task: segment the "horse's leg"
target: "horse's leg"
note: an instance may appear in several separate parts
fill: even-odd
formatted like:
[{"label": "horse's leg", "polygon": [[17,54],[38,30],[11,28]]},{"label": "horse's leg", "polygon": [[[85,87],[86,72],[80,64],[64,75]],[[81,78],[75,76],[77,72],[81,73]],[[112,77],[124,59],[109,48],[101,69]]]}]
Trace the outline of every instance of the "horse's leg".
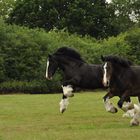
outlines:
[{"label": "horse's leg", "polygon": [[73,97],[75,95],[72,93],[73,89],[71,85],[66,85],[68,86],[62,86],[63,91],[63,95],[61,100],[60,103],[60,112],[62,113],[67,109],[69,102],[68,101],[69,97]]},{"label": "horse's leg", "polygon": [[118,111],[117,108],[114,107],[112,103],[111,104],[109,99],[115,96],[110,92],[108,92],[103,98],[106,111],[113,113],[116,113]]},{"label": "horse's leg", "polygon": [[131,100],[129,96],[127,99],[126,97],[126,102],[131,102]]},{"label": "horse's leg", "polygon": [[73,91],[72,93],[73,89],[72,85],[77,85],[77,84],[79,81],[80,80],[79,77],[75,77],[69,80],[64,81],[62,87],[63,91],[63,95],[62,99],[60,103],[60,112],[62,113],[67,109],[68,103],[68,99],[69,97],[73,97],[74,95]]},{"label": "horse's leg", "polygon": [[62,98],[59,104],[60,106],[60,112],[62,113],[66,110],[69,103],[68,100],[70,98],[67,97],[63,94]]},{"label": "horse's leg", "polygon": [[122,109],[125,113],[121,116],[125,117],[129,117],[132,118],[134,117],[134,105],[131,101],[131,100],[129,96],[126,100],[126,102],[127,103],[123,104]]},{"label": "horse's leg", "polygon": [[138,96],[138,99],[140,105],[140,96]]},{"label": "horse's leg", "polygon": [[120,98],[120,100],[118,102],[118,107],[122,109],[122,108],[124,101],[126,101],[129,97],[129,92],[127,90]]},{"label": "horse's leg", "polygon": [[72,93],[73,89],[71,85],[66,85],[68,86],[62,86],[63,92],[63,94],[67,97],[73,97],[74,95],[73,91]]},{"label": "horse's leg", "polygon": [[140,96],[138,96],[139,104],[138,105],[134,104],[134,116],[130,122],[130,125],[133,126],[138,126],[140,123]]},{"label": "horse's leg", "polygon": [[73,77],[72,79],[64,81],[62,86],[63,92],[66,97],[73,97],[74,95],[74,93],[72,93],[73,89],[74,84],[75,85],[77,85],[77,82],[78,84],[80,80],[78,76],[77,77]]},{"label": "horse's leg", "polygon": [[124,104],[123,103],[122,109],[124,112],[128,112],[126,111],[130,110],[134,108],[134,105],[131,101],[130,97],[127,97],[125,101],[127,102]]},{"label": "horse's leg", "polygon": [[[138,105],[134,104],[134,110],[133,108],[134,112],[134,115],[131,121],[130,120],[130,125],[133,126],[138,126],[140,123],[140,119],[139,121],[140,117],[140,104]],[[139,96],[139,100],[140,102],[140,98]]]}]

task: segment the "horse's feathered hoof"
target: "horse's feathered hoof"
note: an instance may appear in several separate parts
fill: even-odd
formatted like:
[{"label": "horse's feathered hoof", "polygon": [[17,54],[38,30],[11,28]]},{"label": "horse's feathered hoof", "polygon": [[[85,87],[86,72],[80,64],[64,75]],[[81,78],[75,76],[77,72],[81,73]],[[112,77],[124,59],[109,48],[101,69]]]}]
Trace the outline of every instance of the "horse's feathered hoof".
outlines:
[{"label": "horse's feathered hoof", "polygon": [[130,122],[130,126],[139,126],[140,122],[136,119],[132,119]]},{"label": "horse's feathered hoof", "polygon": [[60,113],[64,114],[62,113],[64,113],[66,109],[62,109],[61,111],[60,109]]},{"label": "horse's feathered hoof", "polygon": [[69,102],[68,103],[68,98],[64,99],[62,99],[59,104],[60,106],[60,113],[64,113],[68,106]]},{"label": "horse's feathered hoof", "polygon": [[125,112],[128,112],[126,111],[130,110],[134,109],[134,104],[132,102],[128,102],[124,104],[123,105],[121,109]]},{"label": "horse's feathered hoof", "polygon": [[108,111],[112,113],[117,113],[118,111],[118,109],[114,107],[113,107]]}]

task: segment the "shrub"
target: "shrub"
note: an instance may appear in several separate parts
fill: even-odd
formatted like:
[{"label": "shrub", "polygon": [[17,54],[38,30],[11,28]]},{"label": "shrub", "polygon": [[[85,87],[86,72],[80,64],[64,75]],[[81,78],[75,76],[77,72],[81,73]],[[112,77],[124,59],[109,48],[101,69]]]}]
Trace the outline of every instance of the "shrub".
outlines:
[{"label": "shrub", "polygon": [[140,28],[134,28],[134,29],[129,31],[125,38],[125,43],[126,41],[128,45],[129,43],[130,49],[130,51],[128,53],[129,56],[131,56],[131,60],[135,63],[140,65]]},{"label": "shrub", "polygon": [[82,37],[76,34],[70,34],[66,31],[63,30],[59,31],[55,29],[49,32],[45,32],[44,30],[40,29],[30,29],[26,27],[22,27],[14,25],[9,25],[5,24],[1,19],[0,22],[0,92],[14,92],[37,93],[44,93],[61,92],[61,75],[57,73],[55,75],[53,81],[47,81],[45,78],[45,73],[47,57],[49,53],[53,53],[60,47],[64,46],[68,46],[76,49],[87,62],[97,64],[101,63],[100,56],[103,55],[114,54],[123,56],[131,60],[136,64],[140,64],[140,28],[133,29],[116,37],[111,37],[105,40],[97,40],[94,38],[88,36]]}]

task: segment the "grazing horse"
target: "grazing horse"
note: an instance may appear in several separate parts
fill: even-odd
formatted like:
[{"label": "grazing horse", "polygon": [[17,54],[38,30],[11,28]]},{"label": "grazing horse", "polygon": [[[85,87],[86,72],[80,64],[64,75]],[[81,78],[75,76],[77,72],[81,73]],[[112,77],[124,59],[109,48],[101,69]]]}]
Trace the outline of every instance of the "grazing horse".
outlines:
[{"label": "grazing horse", "polygon": [[[104,100],[105,104],[109,105],[113,105],[109,102],[109,99],[115,96],[119,96],[120,98],[120,100],[118,102],[118,107],[122,109],[123,109],[123,104],[125,101],[129,101],[130,102],[130,97],[133,96],[137,96],[140,103],[140,66],[133,66],[131,62],[130,61],[123,58],[121,58],[117,56],[113,56],[109,55],[111,56],[104,56],[101,57],[103,62],[104,62],[103,69],[103,82],[104,86],[109,87],[109,92],[104,96]],[[134,115],[132,115],[133,118],[130,123],[132,125],[139,125],[139,121],[138,120],[140,116],[140,106],[136,105],[132,106],[132,104],[130,103],[126,106],[129,107],[126,109],[130,109],[134,108],[133,111]]]},{"label": "grazing horse", "polygon": [[65,47],[61,47],[63,48],[59,48],[56,52],[51,55],[48,56],[46,72],[46,78],[48,79],[52,79],[53,76],[58,68],[61,70],[62,70],[63,76],[63,81],[62,85],[63,93],[62,99],[60,103],[60,112],[62,113],[67,109],[68,103],[68,97],[71,97],[75,95],[71,92],[77,87],[85,89],[90,89],[103,88],[102,79],[103,74],[101,65],[96,65],[88,64],[83,60],[78,52],[71,48]]}]

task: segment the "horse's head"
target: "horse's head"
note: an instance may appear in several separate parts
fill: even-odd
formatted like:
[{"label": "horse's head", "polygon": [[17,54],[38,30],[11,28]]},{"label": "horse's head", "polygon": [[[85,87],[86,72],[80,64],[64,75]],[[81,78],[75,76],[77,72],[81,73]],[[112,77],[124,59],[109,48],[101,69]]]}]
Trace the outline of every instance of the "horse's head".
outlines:
[{"label": "horse's head", "polygon": [[[62,48],[58,48],[55,53],[54,53],[51,55],[49,55],[47,63],[46,74],[46,78],[48,79],[52,79],[52,77],[57,69],[59,67],[64,73],[64,70],[70,71],[71,68],[73,71],[73,64],[75,64],[79,66],[80,65],[83,63],[84,63],[84,62],[79,53],[74,49],[67,47],[60,47]],[[70,73],[72,73],[71,71]]]},{"label": "horse's head", "polygon": [[101,57],[103,62],[104,62],[103,67],[103,84],[105,87],[109,87],[111,79],[113,69],[112,66],[111,62],[107,61],[106,62],[103,56]]},{"label": "horse's head", "polygon": [[46,78],[50,80],[51,80],[56,71],[58,67],[58,63],[55,56],[53,55],[49,55],[48,57],[46,71]]},{"label": "horse's head", "polygon": [[112,82],[110,82],[113,77],[113,75],[118,76],[120,75],[122,71],[125,72],[124,70],[129,69],[132,64],[129,60],[122,58],[123,57],[108,55],[110,56],[101,56],[102,61],[104,62],[103,67],[103,82],[104,86],[108,87],[109,85],[110,87],[110,83]]}]

